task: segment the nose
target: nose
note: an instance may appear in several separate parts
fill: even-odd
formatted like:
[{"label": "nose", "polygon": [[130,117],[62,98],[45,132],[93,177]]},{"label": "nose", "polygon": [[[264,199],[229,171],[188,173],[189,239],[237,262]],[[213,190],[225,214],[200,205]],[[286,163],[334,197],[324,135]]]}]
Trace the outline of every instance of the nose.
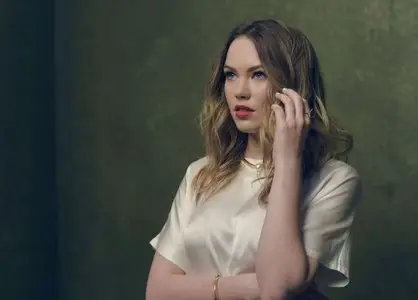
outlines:
[{"label": "nose", "polygon": [[237,80],[235,95],[236,99],[241,100],[245,100],[249,99],[251,94],[248,80],[244,78]]}]

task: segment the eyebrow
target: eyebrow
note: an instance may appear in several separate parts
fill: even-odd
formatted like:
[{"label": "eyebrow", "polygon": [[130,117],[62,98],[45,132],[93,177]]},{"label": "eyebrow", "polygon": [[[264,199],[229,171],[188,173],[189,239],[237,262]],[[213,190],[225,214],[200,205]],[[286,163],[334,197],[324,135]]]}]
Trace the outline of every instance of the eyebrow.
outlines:
[{"label": "eyebrow", "polygon": [[[261,65],[256,65],[254,66],[253,66],[247,69],[249,70],[246,71],[250,72],[254,71],[258,69],[263,69],[263,66]],[[236,71],[236,69],[227,65],[224,65],[224,69],[229,69],[233,71]]]}]

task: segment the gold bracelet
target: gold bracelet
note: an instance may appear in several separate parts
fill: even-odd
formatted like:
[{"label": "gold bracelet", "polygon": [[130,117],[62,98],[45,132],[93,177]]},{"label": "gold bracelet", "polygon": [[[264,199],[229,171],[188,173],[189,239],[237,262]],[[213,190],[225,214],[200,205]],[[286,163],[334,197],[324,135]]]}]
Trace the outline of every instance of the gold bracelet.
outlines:
[{"label": "gold bracelet", "polygon": [[218,273],[215,277],[214,281],[213,282],[213,300],[220,300],[219,293],[219,285],[218,287],[219,280],[221,276]]}]

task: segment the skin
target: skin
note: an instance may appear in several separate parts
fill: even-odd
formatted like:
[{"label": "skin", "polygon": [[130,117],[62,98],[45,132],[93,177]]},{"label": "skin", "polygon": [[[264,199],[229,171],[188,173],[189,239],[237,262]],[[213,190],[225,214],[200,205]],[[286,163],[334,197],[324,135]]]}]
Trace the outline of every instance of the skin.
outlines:
[{"label": "skin", "polygon": [[261,300],[280,299],[286,299],[290,295],[297,294],[307,287],[314,277],[318,266],[318,261],[307,256],[303,244],[299,224],[299,204],[301,185],[301,175],[302,152],[306,130],[309,125],[305,113],[309,111],[307,103],[293,90],[285,89],[282,94],[276,95],[285,107],[274,104],[272,108],[276,118],[276,131],[274,141],[274,159],[275,169],[272,186],[269,196],[269,201],[256,256],[256,272],[260,290]]},{"label": "skin", "polygon": [[[306,130],[309,125],[309,119],[305,116],[309,109],[306,101],[294,91],[287,88],[275,96],[282,103],[283,107],[276,104],[272,106],[276,119],[276,129],[273,156],[276,170],[274,176],[272,189],[269,196],[269,203],[256,257],[256,274],[260,289],[261,299],[281,299],[286,297],[289,292],[295,293],[307,286],[314,276],[318,264],[316,260],[306,257],[299,228],[299,193],[301,181],[301,157]],[[262,67],[257,51],[252,41],[245,37],[239,37],[231,45],[227,55],[224,71],[226,76],[225,93],[230,111],[237,127],[240,131],[248,133],[248,146],[246,150],[246,156],[260,158],[262,155],[256,134],[262,123],[265,113],[264,107],[268,104],[268,91],[269,83],[265,72]],[[245,105],[254,110],[248,118],[242,119],[237,117],[234,110],[236,105]]]},{"label": "skin", "polygon": [[[277,300],[286,299],[289,295],[302,291],[310,282],[314,276],[318,265],[317,261],[306,256],[302,243],[299,227],[299,193],[301,182],[301,154],[306,130],[310,120],[306,118],[307,104],[295,91],[285,90],[275,96],[283,103],[283,107],[276,104],[272,105],[276,118],[276,130],[274,144],[274,156],[275,172],[264,224],[262,229],[254,267],[250,265],[245,272],[236,276],[220,277],[219,288],[222,300],[256,299],[267,300]],[[268,80],[264,72],[256,49],[251,41],[244,37],[239,37],[231,45],[228,51],[224,71],[226,76],[225,93],[232,116],[238,129],[247,133],[249,138],[246,157],[262,158],[261,148],[257,139],[256,134],[262,123],[267,102]],[[188,299],[201,300],[212,299],[213,274],[197,276],[186,275],[183,270],[160,255],[156,252],[151,267],[147,285],[146,300],[184,300]],[[236,105],[246,105],[254,110],[248,118],[244,120],[236,117],[234,110]]]}]

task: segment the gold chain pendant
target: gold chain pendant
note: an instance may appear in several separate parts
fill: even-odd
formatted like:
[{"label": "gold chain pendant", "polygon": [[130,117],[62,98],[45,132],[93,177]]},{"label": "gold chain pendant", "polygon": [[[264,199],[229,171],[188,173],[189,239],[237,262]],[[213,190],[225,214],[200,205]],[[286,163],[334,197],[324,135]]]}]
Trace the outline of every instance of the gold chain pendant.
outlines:
[{"label": "gold chain pendant", "polygon": [[256,174],[257,178],[259,178],[261,174],[261,169],[262,165],[261,163],[257,164],[254,164],[250,162],[246,159],[244,157],[243,161],[250,166],[254,168],[255,168],[257,173]]}]

